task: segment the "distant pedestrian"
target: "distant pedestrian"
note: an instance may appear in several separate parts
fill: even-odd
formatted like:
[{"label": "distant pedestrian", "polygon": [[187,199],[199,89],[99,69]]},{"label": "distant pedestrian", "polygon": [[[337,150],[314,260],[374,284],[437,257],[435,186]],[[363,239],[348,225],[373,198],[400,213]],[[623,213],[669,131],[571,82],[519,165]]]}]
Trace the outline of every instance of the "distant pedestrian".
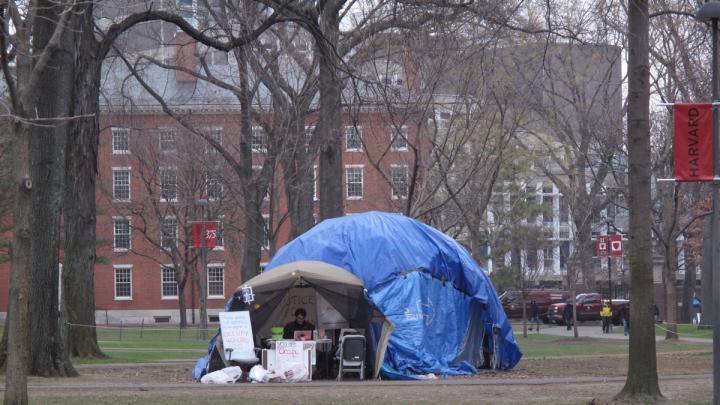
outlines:
[{"label": "distant pedestrian", "polygon": [[567,330],[571,330],[573,322],[573,307],[570,303],[566,303],[565,307],[563,311],[563,319],[567,328]]},{"label": "distant pedestrian", "polygon": [[603,304],[602,311],[601,309],[600,314],[602,321],[602,333],[610,333],[610,325],[612,316],[612,312],[609,305],[606,300]]},{"label": "distant pedestrian", "polygon": [[693,314],[693,324],[700,326],[701,316],[701,300],[695,295],[692,302]]},{"label": "distant pedestrian", "polygon": [[539,309],[536,301],[532,300],[530,304],[529,317],[530,328],[529,329],[531,332],[533,329],[533,322],[536,326],[536,333],[539,333],[540,326],[539,313]]},{"label": "distant pedestrian", "polygon": [[621,312],[621,316],[624,327],[624,336],[628,336],[630,329],[630,314],[629,303],[628,303],[622,308]]}]

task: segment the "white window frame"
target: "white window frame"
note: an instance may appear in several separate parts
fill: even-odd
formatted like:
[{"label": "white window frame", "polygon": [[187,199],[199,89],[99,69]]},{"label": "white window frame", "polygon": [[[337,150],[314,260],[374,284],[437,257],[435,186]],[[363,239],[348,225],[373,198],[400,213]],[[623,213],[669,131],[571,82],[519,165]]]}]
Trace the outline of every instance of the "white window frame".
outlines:
[{"label": "white window frame", "polygon": [[[112,216],[113,224],[113,252],[129,252],[132,248],[132,226],[131,217],[123,216]],[[128,222],[128,248],[117,248],[117,237],[118,235],[116,226],[116,222],[122,220]]]},{"label": "white window frame", "polygon": [[225,233],[224,235],[225,230],[224,228],[225,216],[223,215],[219,215],[215,221],[218,223],[217,226],[218,238],[215,240],[220,240],[222,241],[222,245],[216,245],[213,249],[213,251],[224,251],[225,241]]},{"label": "white window frame", "polygon": [[[174,203],[178,201],[177,196],[178,198],[178,172],[177,167],[171,166],[166,167],[161,167],[159,172],[160,178],[160,201],[163,202]],[[164,175],[168,172],[174,172],[175,176],[175,180],[174,191],[175,197],[170,199],[165,198],[164,193]]]},{"label": "white window frame", "polygon": [[[129,128],[121,127],[111,127],[112,149],[112,154],[116,155],[123,154],[130,154],[130,132]],[[127,147],[126,149],[118,149],[116,141],[116,135],[121,135],[119,134],[124,133],[126,143]]]},{"label": "white window frame", "polygon": [[[404,164],[394,164],[390,166],[391,191],[392,200],[408,199],[409,187],[408,181],[409,177],[409,169],[408,165]],[[394,175],[393,170],[396,169],[400,169],[400,168],[404,169],[405,179],[405,194],[404,196],[396,194],[396,189]]]},{"label": "white window frame", "polygon": [[161,249],[168,250],[171,248],[169,247],[163,246],[164,239],[163,238],[163,234],[164,222],[165,220],[169,220],[171,219],[175,221],[175,229],[174,246],[177,247],[178,241],[178,225],[177,218],[174,216],[169,216],[162,218],[160,224],[160,244]]},{"label": "white window frame", "polygon": [[[113,265],[113,276],[114,296],[114,300],[119,301],[129,301],[133,299],[132,274],[133,265]],[[118,270],[129,270],[129,278],[130,296],[118,296],[117,292],[118,288],[118,283],[117,276]]]},{"label": "white window frame", "polygon": [[[364,165],[345,165],[345,178],[346,200],[362,200],[364,196]],[[350,196],[349,189],[350,182],[349,181],[349,169],[360,169],[360,196]]]},{"label": "white window frame", "polygon": [[[391,127],[390,136],[390,147],[391,151],[401,152],[408,151],[409,140],[408,135],[408,128],[406,125],[402,125],[400,128],[399,134],[396,125]],[[404,146],[400,147],[394,147],[394,141],[400,133],[402,136],[399,138],[404,140]]]},{"label": "white window frame", "polygon": [[[268,138],[268,134],[262,126],[252,126],[251,143],[251,148],[252,152],[259,153],[266,153],[267,151]],[[255,139],[257,139],[255,135],[256,131],[262,131],[263,136],[262,138],[264,141],[262,145],[256,145]]]},{"label": "white window frame", "polygon": [[[225,298],[225,263],[211,263],[207,265],[207,278],[206,280],[208,288],[207,293],[207,299],[214,299]],[[223,295],[210,295],[210,287],[211,283],[210,278],[211,273],[210,269],[216,269],[218,268],[222,268],[222,285]]]},{"label": "white window frame", "polygon": [[[224,188],[222,180],[223,176],[220,174],[220,170],[212,169],[208,169],[206,173],[205,186],[205,192],[207,196],[210,201],[218,201],[223,199],[224,195]],[[210,185],[211,175],[216,175],[217,185],[219,186],[219,190],[220,196],[210,196]]]},{"label": "white window frame", "polygon": [[[131,171],[131,167],[112,167],[112,186],[113,190],[112,191],[113,195],[112,197],[114,202],[131,202],[131,195],[132,191],[131,186],[132,183],[131,178],[132,176]],[[128,195],[127,199],[116,198],[116,191],[115,172],[127,171],[127,181]]]},{"label": "white window frame", "polygon": [[[204,129],[204,131],[208,137],[213,139],[218,142],[222,147],[223,143],[223,127],[209,127]],[[210,143],[206,141],[205,144],[205,154],[217,154],[218,152]]]},{"label": "white window frame", "polygon": [[312,138],[313,135],[315,131],[316,127],[315,125],[304,126],[304,134],[303,132],[304,140],[304,144],[307,149],[310,145]]},{"label": "white window frame", "polygon": [[[179,286],[176,273],[174,268],[172,264],[160,265],[160,278],[161,300],[179,300]],[[171,271],[174,277],[175,281],[174,280],[175,286],[175,296],[169,295],[165,295],[165,283],[171,283],[171,281],[166,281],[164,277],[165,275],[165,270]]]},{"label": "white window frame", "polygon": [[[363,148],[363,130],[362,126],[358,125],[352,125],[350,126],[345,126],[345,143],[346,147],[345,152],[362,152]],[[351,132],[349,131],[356,132],[360,141],[360,144],[358,148],[352,148],[351,149],[349,139]]]},{"label": "white window frame", "polygon": [[[158,133],[159,151],[162,153],[173,153],[177,152],[177,130],[172,127],[162,127],[158,129]],[[164,146],[163,135],[165,133],[170,133],[170,131],[173,135],[173,149],[164,149],[163,144]]]}]

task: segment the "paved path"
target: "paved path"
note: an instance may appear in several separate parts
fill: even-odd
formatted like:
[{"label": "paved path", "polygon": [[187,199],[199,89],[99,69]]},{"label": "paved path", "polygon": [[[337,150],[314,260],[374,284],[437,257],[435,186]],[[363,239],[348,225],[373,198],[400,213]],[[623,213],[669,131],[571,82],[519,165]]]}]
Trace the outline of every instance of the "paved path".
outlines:
[{"label": "paved path", "polygon": [[[612,333],[606,334],[602,333],[601,325],[580,325],[578,328],[578,336],[588,337],[610,339],[628,340],[630,338],[620,333]],[[569,330],[564,326],[541,325],[540,332],[542,334],[558,336],[574,336],[573,329]],[[680,336],[680,340],[683,341],[699,343],[712,343],[712,338],[703,338],[684,336]],[[614,326],[612,331],[622,331],[622,326]],[[659,341],[665,340],[664,336],[656,336],[656,340]],[[537,331],[528,331],[528,335]]]}]

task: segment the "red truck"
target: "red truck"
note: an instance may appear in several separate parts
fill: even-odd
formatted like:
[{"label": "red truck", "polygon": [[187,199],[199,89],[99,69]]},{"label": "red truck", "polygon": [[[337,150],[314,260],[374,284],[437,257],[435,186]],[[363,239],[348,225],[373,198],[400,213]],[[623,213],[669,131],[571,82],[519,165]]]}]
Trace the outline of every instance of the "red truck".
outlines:
[{"label": "red truck", "polygon": [[[529,316],[530,304],[534,299],[538,306],[538,313],[543,322],[549,322],[546,316],[549,306],[554,303],[563,302],[572,296],[566,291],[554,289],[527,289],[525,292],[525,301],[527,316]],[[507,317],[510,318],[522,318],[522,306],[523,302],[521,290],[507,290],[499,298]]]},{"label": "red truck", "polygon": [[[596,293],[584,293],[576,295],[577,313],[577,321],[586,321],[601,320],[600,313],[602,306],[602,298],[600,294]],[[559,324],[564,324],[563,313],[567,305],[572,305],[572,301],[568,300],[567,301],[550,305],[547,314],[547,318],[552,322]],[[611,309],[613,315],[612,320],[613,324],[618,325],[621,323],[620,313],[622,309],[628,302],[628,300],[620,299],[613,299]]]}]

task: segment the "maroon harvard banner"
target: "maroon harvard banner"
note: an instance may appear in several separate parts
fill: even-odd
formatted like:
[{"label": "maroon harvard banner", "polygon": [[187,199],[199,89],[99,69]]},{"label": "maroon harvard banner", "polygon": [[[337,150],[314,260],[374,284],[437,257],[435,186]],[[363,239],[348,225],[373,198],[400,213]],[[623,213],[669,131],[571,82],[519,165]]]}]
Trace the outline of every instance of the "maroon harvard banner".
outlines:
[{"label": "maroon harvard banner", "polygon": [[708,103],[693,104],[678,103],[674,105],[674,127],[675,131],[674,144],[675,170],[675,180],[681,182],[700,182],[713,180],[713,166],[712,113],[712,104]]},{"label": "maroon harvard banner", "polygon": [[202,240],[203,222],[192,222],[192,247],[197,248],[206,247],[211,249],[216,247],[217,241],[217,221],[207,221],[209,222],[204,222],[205,226],[205,236],[204,245],[202,244]]}]

